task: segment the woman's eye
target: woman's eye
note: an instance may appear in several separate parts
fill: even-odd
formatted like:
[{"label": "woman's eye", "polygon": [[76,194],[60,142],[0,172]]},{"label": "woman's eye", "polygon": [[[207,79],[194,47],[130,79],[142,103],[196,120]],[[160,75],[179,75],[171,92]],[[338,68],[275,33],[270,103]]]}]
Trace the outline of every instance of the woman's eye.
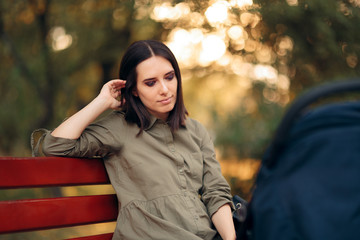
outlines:
[{"label": "woman's eye", "polygon": [[167,81],[168,80],[172,80],[174,78],[175,74],[173,73],[172,73],[166,76]]},{"label": "woman's eye", "polygon": [[146,84],[146,85],[150,87],[154,85],[155,83],[155,81],[148,81],[144,83]]}]

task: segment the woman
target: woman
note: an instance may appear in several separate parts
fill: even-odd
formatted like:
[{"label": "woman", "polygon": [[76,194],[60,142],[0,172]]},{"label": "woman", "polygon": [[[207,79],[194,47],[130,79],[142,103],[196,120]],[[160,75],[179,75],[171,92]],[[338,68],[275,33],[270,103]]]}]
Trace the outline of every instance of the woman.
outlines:
[{"label": "woman", "polygon": [[[235,239],[235,233],[231,211],[232,205],[229,185],[221,174],[219,165],[215,158],[213,145],[205,129],[199,122],[186,117],[187,113],[183,101],[180,71],[176,59],[168,48],[161,42],[147,40],[133,43],[124,54],[120,67],[120,79],[110,81],[104,85],[97,97],[84,108],[65,121],[54,130],[46,134],[43,141],[43,152],[47,155],[81,157],[102,157],[112,184],[116,192],[120,207],[116,228],[113,239],[214,239],[220,235],[222,239]],[[93,123],[106,109],[114,109],[111,114]]]}]

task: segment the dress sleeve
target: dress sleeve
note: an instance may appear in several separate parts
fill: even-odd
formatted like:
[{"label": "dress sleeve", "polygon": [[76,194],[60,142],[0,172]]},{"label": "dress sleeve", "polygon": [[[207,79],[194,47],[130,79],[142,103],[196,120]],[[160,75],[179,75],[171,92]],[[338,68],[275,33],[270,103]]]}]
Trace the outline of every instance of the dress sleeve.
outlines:
[{"label": "dress sleeve", "polygon": [[96,123],[91,124],[86,128],[78,139],[69,139],[56,137],[52,136],[50,131],[46,133],[42,145],[42,152],[47,156],[56,156],[79,157],[86,157],[90,158],[95,157],[104,157],[115,151],[120,148],[119,145],[119,141],[116,141],[113,131],[111,129],[113,119],[108,117]]},{"label": "dress sleeve", "polygon": [[202,195],[202,199],[208,210],[210,216],[212,216],[219,208],[225,204],[229,203],[232,209],[234,209],[231,193],[230,187],[226,180],[223,176],[221,172],[220,164],[216,159],[213,143],[208,133],[204,127],[200,125],[200,132],[202,139],[201,150],[203,154],[203,178]]}]

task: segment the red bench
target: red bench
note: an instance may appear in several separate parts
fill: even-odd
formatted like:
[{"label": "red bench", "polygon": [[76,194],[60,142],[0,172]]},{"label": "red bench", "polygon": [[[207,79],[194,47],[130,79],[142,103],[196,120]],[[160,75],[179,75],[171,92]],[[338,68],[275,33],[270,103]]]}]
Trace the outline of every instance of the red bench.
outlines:
[{"label": "red bench", "polygon": [[[0,201],[0,239],[2,234],[29,231],[51,229],[85,225],[90,224],[116,221],[118,210],[118,205],[115,193],[114,194],[98,195],[67,197],[61,197],[41,199],[12,200]],[[102,159],[84,159],[52,157],[32,157],[26,158],[4,157],[0,157],[0,189],[71,186],[102,184],[110,184]],[[111,239],[113,233],[102,234],[77,238],[72,238],[72,240],[90,240]]]}]

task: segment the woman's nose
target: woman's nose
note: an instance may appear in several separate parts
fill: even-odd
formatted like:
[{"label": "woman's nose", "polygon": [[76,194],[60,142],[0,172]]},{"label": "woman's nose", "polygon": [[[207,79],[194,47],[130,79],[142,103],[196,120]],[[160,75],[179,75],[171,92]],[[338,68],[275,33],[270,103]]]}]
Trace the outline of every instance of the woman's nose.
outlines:
[{"label": "woman's nose", "polygon": [[168,91],[168,87],[165,81],[163,79],[161,82],[160,80],[161,86],[161,90],[160,88],[161,92],[162,93],[167,93]]}]

